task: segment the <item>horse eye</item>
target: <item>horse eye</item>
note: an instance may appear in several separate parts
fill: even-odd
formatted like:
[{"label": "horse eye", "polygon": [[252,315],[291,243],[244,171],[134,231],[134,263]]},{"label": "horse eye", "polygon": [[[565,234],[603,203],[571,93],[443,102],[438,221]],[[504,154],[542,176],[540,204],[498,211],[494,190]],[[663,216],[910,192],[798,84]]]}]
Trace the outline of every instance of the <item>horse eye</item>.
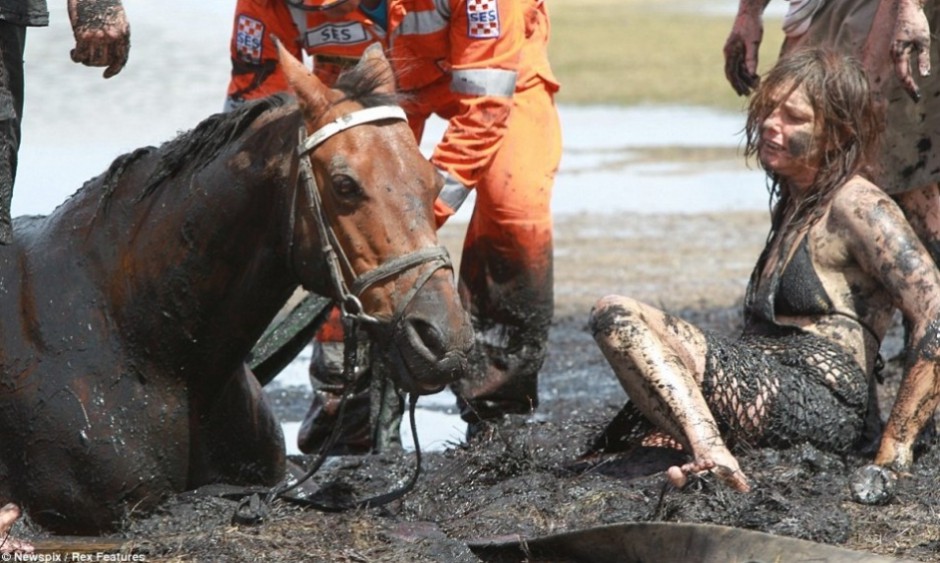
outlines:
[{"label": "horse eye", "polygon": [[333,188],[337,196],[342,199],[352,199],[360,197],[363,195],[363,191],[357,182],[347,175],[334,175],[332,179]]}]

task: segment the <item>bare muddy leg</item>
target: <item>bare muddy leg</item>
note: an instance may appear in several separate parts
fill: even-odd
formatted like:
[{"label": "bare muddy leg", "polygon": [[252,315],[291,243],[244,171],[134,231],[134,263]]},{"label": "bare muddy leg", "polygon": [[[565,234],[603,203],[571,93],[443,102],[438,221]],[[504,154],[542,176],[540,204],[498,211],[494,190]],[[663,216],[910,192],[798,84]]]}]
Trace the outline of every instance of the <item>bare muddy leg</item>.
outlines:
[{"label": "bare muddy leg", "polygon": [[687,473],[712,471],[725,483],[740,491],[750,490],[746,478],[719,433],[717,424],[701,392],[701,381],[705,366],[706,342],[701,332],[689,323],[629,298],[610,296],[599,301],[592,313],[591,326],[594,337],[631,400],[650,422],[677,440],[695,460],[681,467],[671,467],[667,475],[675,483],[683,483]]},{"label": "bare muddy leg", "polygon": [[31,553],[35,550],[30,543],[12,538],[10,534],[14,525],[21,516],[21,512],[18,506],[12,503],[8,503],[0,509],[0,543],[0,553]]}]

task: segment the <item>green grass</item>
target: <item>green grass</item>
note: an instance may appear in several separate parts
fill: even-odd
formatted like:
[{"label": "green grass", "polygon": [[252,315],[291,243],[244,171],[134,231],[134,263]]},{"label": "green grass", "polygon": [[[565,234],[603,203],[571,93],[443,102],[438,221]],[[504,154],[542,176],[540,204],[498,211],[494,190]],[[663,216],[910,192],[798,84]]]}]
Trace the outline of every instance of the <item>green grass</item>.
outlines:
[{"label": "green grass", "polygon": [[[549,51],[552,67],[563,86],[556,99],[561,103],[631,105],[640,104],[683,104],[737,110],[743,107],[744,99],[737,96],[724,78],[722,48],[733,23],[733,15],[707,15],[695,12],[692,3],[687,0],[548,0],[552,29]],[[765,22],[765,35],[760,55],[760,71],[764,72],[775,59],[782,40],[779,20],[767,18]]]}]

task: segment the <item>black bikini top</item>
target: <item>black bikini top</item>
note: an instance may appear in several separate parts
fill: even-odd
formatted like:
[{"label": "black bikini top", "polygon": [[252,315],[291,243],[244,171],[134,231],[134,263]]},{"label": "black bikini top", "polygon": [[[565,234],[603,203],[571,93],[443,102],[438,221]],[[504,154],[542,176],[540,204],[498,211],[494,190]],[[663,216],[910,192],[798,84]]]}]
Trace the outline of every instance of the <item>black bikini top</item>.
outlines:
[{"label": "black bikini top", "polygon": [[[829,315],[837,312],[814,268],[809,253],[808,240],[805,236],[800,242],[796,251],[784,269],[783,273],[763,283],[749,301],[745,310],[749,315],[775,324],[776,315],[789,316],[810,316]],[[759,272],[755,272],[753,282]]]},{"label": "black bikini top", "polygon": [[758,327],[780,326],[775,319],[779,316],[809,317],[813,316],[840,315],[856,321],[876,342],[880,340],[871,328],[855,314],[837,309],[827,293],[814,268],[809,251],[808,238],[804,236],[782,274],[772,277],[753,291],[759,272],[755,269],[748,292],[748,297],[745,307],[746,323],[751,330],[762,330]]},{"label": "black bikini top", "polygon": [[835,308],[820,280],[812,263],[809,253],[807,237],[804,237],[780,278],[774,301],[774,311],[775,315],[794,316],[810,316],[831,314],[835,312]]}]

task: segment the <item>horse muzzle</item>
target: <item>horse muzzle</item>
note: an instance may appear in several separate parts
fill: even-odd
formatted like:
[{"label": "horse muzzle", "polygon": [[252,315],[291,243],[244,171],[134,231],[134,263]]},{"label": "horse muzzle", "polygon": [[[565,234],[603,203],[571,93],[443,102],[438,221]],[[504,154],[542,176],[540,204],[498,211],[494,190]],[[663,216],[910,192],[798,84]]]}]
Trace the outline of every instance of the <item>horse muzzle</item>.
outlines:
[{"label": "horse muzzle", "polygon": [[470,370],[470,354],[473,344],[472,332],[468,323],[456,331],[452,330],[444,331],[421,319],[405,319],[394,327],[389,338],[382,338],[388,344],[382,352],[390,364],[392,377],[403,391],[420,395],[434,394],[440,391],[447,385],[465,376]]}]

